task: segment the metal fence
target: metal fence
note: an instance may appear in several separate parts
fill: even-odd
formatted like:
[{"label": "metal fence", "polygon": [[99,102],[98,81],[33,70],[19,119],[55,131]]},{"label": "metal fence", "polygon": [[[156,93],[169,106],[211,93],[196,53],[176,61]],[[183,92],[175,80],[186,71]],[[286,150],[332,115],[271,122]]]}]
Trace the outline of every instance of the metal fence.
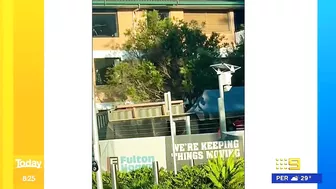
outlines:
[{"label": "metal fence", "polygon": [[98,113],[97,114],[97,121],[99,136],[99,140],[104,140],[106,138],[106,134],[109,121],[108,116],[108,111],[102,111]]},{"label": "metal fence", "polygon": [[[159,136],[170,136],[171,134],[169,121],[168,117],[145,118],[139,119],[124,120],[116,121],[108,121],[108,112],[104,111],[97,114],[97,119],[99,130],[99,139],[102,140],[120,139],[131,138],[156,137]],[[208,119],[201,121],[196,118],[196,117],[191,115],[188,123],[184,117],[179,118],[175,118],[174,122],[176,123],[176,135],[187,135],[188,125],[192,134],[217,133],[219,130],[219,118]],[[233,131],[238,130],[232,124],[235,120],[240,119],[244,119],[244,116],[239,116],[235,117],[227,117],[227,125],[228,131]]]}]

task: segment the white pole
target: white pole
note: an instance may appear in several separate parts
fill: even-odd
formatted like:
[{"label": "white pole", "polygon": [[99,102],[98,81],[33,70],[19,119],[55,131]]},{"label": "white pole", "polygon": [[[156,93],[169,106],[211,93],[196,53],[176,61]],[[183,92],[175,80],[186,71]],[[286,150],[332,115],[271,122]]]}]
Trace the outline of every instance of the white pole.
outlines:
[{"label": "white pole", "polygon": [[218,76],[219,84],[219,88],[220,98],[218,98],[218,107],[220,120],[220,124],[221,136],[223,138],[225,132],[227,132],[226,123],[225,107],[224,100],[224,83],[225,77],[224,73],[220,73]]},{"label": "white pole", "polygon": [[225,78],[224,73],[221,73],[218,75],[219,87],[220,98],[224,98],[224,76]]},{"label": "white pole", "polygon": [[187,116],[185,120],[186,122],[186,131],[187,135],[191,135],[191,127],[190,123],[191,125],[190,120],[190,116]]},{"label": "white pole", "polygon": [[98,170],[96,173],[96,175],[97,189],[103,189],[102,175],[101,170],[100,158],[99,141],[98,129],[97,120],[97,112],[95,104],[95,66],[93,63],[93,86],[92,93],[93,91],[92,98],[92,105],[93,121],[92,123],[93,139],[94,157],[95,161],[96,161],[98,166]]},{"label": "white pole", "polygon": [[96,161],[98,166],[98,170],[96,173],[97,185],[97,189],[103,189],[102,177],[101,170],[99,146],[98,126],[97,124],[96,111],[95,103],[93,100],[93,111],[92,109],[93,115],[93,141],[94,153],[95,161]]},{"label": "white pole", "polygon": [[118,188],[117,181],[117,173],[116,164],[112,164],[114,163],[110,164],[110,167],[111,171],[110,169],[111,175],[112,189],[116,189]]},{"label": "white pole", "polygon": [[171,135],[172,147],[173,155],[174,171],[175,176],[177,173],[177,167],[176,158],[175,143],[174,139],[175,135],[175,125],[173,121],[172,103],[171,100],[171,93],[169,92],[168,91],[167,95],[169,115],[170,123]]}]

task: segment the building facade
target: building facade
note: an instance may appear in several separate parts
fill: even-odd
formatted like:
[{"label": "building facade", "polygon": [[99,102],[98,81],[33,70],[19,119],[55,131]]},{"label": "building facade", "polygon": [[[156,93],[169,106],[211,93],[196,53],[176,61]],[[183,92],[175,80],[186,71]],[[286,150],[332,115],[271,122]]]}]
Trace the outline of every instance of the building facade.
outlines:
[{"label": "building facade", "polygon": [[[157,10],[162,18],[168,17],[189,22],[194,20],[200,23],[205,23],[204,29],[204,33],[208,35],[215,32],[225,36],[226,43],[235,43],[237,39],[237,35],[240,25],[244,24],[244,0],[144,0],[138,1],[134,0],[93,0],[93,15],[92,19],[93,31],[93,56],[97,72],[111,66],[124,59],[126,54],[122,47],[123,43],[126,41],[125,32],[135,26],[136,20],[142,18],[145,11]],[[96,80],[97,85],[105,85],[98,73]]]},{"label": "building facade", "polygon": [[228,42],[235,42],[235,33],[240,25],[244,23],[244,1],[216,0],[211,1],[203,0],[194,1],[186,0],[168,0],[164,1],[160,0],[155,1],[151,0],[136,1],[128,0],[99,0],[97,1],[93,1],[93,42],[94,58],[117,57],[122,58],[122,54],[124,53],[121,48],[126,39],[124,34],[126,30],[132,28],[137,19],[142,18],[144,11],[153,10],[153,9],[157,10],[162,18],[167,17],[178,19],[182,19],[188,22],[194,20],[200,23],[205,23],[204,32],[209,35],[213,32],[223,34]]}]

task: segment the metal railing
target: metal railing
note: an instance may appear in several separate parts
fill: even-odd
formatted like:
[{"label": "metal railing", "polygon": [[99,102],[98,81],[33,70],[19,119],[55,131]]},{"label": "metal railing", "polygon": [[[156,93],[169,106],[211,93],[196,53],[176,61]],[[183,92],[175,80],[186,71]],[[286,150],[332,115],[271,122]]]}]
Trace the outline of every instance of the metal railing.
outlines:
[{"label": "metal railing", "polygon": [[104,140],[106,137],[107,129],[109,121],[108,118],[108,113],[107,111],[104,111],[97,113],[97,122],[98,130],[99,140]]},{"label": "metal railing", "polygon": [[[169,127],[169,118],[148,118],[146,119],[133,120],[121,121],[116,121],[107,123],[102,121],[98,124],[104,126],[99,129],[99,136],[100,140],[122,139],[131,138],[155,137],[162,136],[171,136],[171,131]],[[198,134],[215,133],[219,133],[219,118],[209,119],[200,122],[196,117],[190,118],[188,122],[187,119],[174,121],[176,125],[176,135]],[[244,116],[237,117],[228,117],[227,120],[228,131],[233,131],[244,130],[244,126],[234,126],[233,122],[238,119],[243,119]],[[106,118],[100,117],[101,120]]]}]

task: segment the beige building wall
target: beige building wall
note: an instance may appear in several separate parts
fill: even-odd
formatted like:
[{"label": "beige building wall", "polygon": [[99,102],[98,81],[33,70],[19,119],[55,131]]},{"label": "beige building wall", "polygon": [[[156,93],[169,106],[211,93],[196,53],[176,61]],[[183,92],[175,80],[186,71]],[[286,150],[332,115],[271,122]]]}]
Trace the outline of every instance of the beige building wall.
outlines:
[{"label": "beige building wall", "polygon": [[169,14],[170,18],[174,19],[179,20],[183,19],[184,15],[184,14],[183,10],[171,10],[170,12],[170,16]]},{"label": "beige building wall", "polygon": [[[118,23],[119,37],[93,38],[93,50],[121,50],[123,44],[126,40],[126,38],[124,34],[126,30],[132,28],[137,19],[141,19],[143,15],[144,11],[136,11],[134,15],[133,10],[118,10],[117,14],[118,18]],[[218,33],[224,36],[225,36],[225,42],[229,43],[234,42],[235,37],[234,36],[234,14],[232,11],[228,13],[229,25],[229,29],[230,30],[217,32]],[[169,16],[174,19],[179,20],[184,19],[185,14],[183,10],[171,10],[169,14],[171,14]],[[211,31],[206,31],[207,36],[211,36]],[[205,13],[200,12],[200,17],[204,15],[201,14],[207,14]]]},{"label": "beige building wall", "polygon": [[118,25],[119,37],[106,37],[93,38],[93,50],[121,50],[122,46],[126,40],[126,38],[124,34],[127,30],[127,29],[131,29],[133,27],[133,23],[137,23],[136,22],[137,19],[141,19],[143,15],[143,11],[137,11],[133,13],[133,10],[118,10],[117,13]]}]

